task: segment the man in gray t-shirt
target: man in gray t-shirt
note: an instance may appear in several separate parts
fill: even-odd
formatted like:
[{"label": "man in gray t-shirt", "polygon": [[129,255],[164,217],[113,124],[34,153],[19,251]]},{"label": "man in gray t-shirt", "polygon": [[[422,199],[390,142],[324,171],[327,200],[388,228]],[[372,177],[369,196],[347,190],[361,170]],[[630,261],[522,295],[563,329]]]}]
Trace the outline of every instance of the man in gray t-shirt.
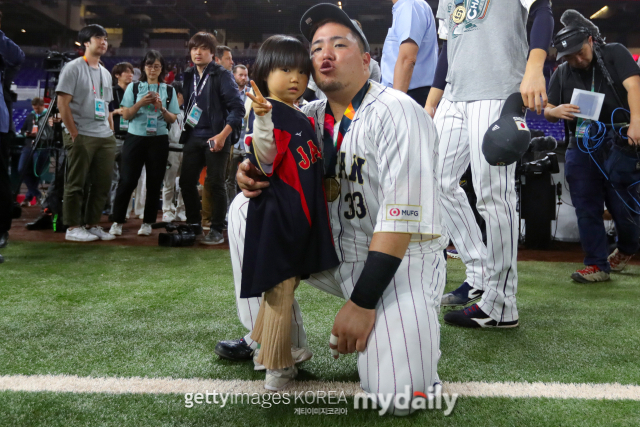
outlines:
[{"label": "man in gray t-shirt", "polygon": [[[519,318],[516,304],[519,219],[516,209],[515,164],[507,166],[490,166],[482,154],[482,142],[489,125],[498,119],[505,101],[511,94],[520,92],[525,106],[540,111],[547,99],[543,69],[553,30],[553,20],[549,0],[440,0],[436,16],[440,22],[439,36],[445,41],[425,108],[434,119],[440,140],[437,173],[441,194],[440,200],[445,227],[466,267],[466,279],[460,287],[442,298],[442,306],[462,306],[479,301],[468,309],[448,312],[444,318],[446,323],[464,327],[492,327],[509,328],[518,326]],[[470,164],[477,198],[477,209],[485,221],[487,232],[486,245],[464,191],[459,185],[460,178]],[[526,26],[528,17],[533,19],[530,47],[527,41]]]},{"label": "man in gray t-shirt", "polygon": [[[64,141],[67,152],[67,172],[65,182],[63,208],[63,222],[67,227],[66,240],[84,242],[98,240],[111,240],[115,237],[107,233],[98,225],[111,183],[111,178],[115,157],[116,142],[113,133],[113,123],[109,111],[109,103],[113,99],[111,74],[98,62],[107,49],[107,33],[103,27],[93,24],[82,29],[78,35],[79,42],[85,46],[85,55],[67,64],[62,70],[59,83],[56,89],[59,110],[66,129],[64,137]],[[85,206],[84,218],[81,218],[82,206]],[[88,189],[88,194],[84,194],[84,189]]]}]

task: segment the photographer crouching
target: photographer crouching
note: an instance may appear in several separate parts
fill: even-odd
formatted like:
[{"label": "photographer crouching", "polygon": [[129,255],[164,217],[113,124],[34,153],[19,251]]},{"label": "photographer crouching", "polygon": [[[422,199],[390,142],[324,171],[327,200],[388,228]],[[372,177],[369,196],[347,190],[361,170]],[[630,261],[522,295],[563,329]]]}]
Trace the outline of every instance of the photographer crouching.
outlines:
[{"label": "photographer crouching", "polygon": [[[554,44],[558,51],[557,59],[565,58],[566,62],[559,66],[551,78],[548,93],[549,102],[544,112],[546,120],[553,122],[563,119],[565,123],[565,133],[568,144],[565,167],[566,179],[570,186],[570,193],[576,212],[582,248],[586,254],[584,261],[586,267],[573,273],[570,278],[582,284],[609,280],[611,271],[622,271],[639,247],[639,214],[640,206],[630,193],[638,189],[630,186],[633,182],[631,173],[622,176],[622,181],[629,180],[623,188],[615,184],[613,176],[621,176],[619,168],[624,162],[613,164],[613,172],[608,161],[614,152],[628,151],[630,160],[640,147],[640,69],[627,49],[618,43],[605,44],[596,26],[574,10],[567,10],[560,20],[566,26],[554,36]],[[597,123],[574,116],[580,113],[580,108],[570,103],[575,88],[604,94],[604,101]],[[605,203],[613,218],[618,235],[617,248],[609,256],[607,238],[603,218]],[[620,130],[628,127],[626,138]]]}]

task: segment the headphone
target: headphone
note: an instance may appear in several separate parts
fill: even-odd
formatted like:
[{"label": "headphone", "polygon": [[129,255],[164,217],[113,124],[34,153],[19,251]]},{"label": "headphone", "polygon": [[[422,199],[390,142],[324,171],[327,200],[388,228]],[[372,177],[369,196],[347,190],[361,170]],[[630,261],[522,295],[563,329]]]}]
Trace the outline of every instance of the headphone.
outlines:
[{"label": "headphone", "polygon": [[555,36],[553,40],[553,44],[556,48],[559,44],[560,45],[566,46],[566,41],[577,36],[582,35],[586,39],[592,35],[588,29],[584,27],[574,26],[568,26],[560,30]]}]

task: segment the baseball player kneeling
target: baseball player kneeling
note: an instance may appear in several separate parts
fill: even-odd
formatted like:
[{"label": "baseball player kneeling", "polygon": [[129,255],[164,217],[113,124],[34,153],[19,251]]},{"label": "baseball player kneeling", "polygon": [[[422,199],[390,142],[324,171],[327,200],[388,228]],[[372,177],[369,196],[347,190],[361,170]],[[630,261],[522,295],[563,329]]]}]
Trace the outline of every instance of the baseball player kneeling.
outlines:
[{"label": "baseball player kneeling", "polygon": [[[332,330],[331,349],[343,354],[358,352],[358,369],[364,392],[388,395],[405,392],[405,386],[413,392],[427,393],[438,380],[437,365],[440,354],[438,308],[445,282],[445,262],[442,252],[447,239],[441,237],[441,223],[435,174],[437,159],[437,134],[432,121],[423,108],[403,93],[369,81],[369,45],[364,35],[342,10],[332,4],[321,4],[308,9],[301,21],[301,31],[310,42],[314,79],[328,99],[307,104],[303,110],[313,121],[325,164],[325,189],[329,203],[330,219],[339,266],[313,275],[306,281],[312,286],[347,300],[336,316]],[[255,168],[246,162],[239,167],[238,180],[244,194],[238,195],[231,206],[229,224],[230,243],[236,290],[240,288],[248,196],[257,196],[268,184],[260,181]],[[237,299],[240,318],[248,329],[253,329],[260,299]],[[299,345],[306,343],[298,305],[293,302],[292,340]],[[245,342],[220,342],[215,352],[231,355],[221,350],[253,345],[248,335]],[[408,408],[393,407],[394,414],[408,413]]]}]

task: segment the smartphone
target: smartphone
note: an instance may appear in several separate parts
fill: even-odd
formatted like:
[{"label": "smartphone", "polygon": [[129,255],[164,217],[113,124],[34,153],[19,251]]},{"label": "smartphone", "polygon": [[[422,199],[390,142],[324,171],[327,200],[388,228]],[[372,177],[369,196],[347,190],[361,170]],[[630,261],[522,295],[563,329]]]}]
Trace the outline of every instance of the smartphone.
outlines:
[{"label": "smartphone", "polygon": [[213,140],[208,140],[208,142],[209,148],[214,149],[215,147],[215,141]]}]

